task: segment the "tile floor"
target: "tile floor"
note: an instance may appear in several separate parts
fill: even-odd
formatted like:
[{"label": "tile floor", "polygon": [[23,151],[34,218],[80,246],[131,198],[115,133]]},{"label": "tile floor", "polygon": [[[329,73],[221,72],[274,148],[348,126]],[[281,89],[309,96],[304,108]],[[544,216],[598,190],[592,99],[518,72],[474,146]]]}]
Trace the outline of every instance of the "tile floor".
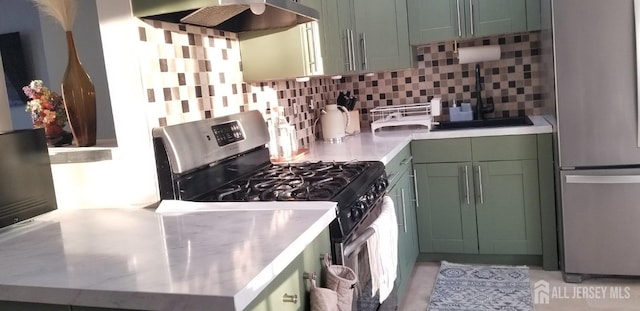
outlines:
[{"label": "tile floor", "polygon": [[[611,278],[589,279],[580,284],[568,284],[563,282],[560,271],[545,271],[538,267],[530,267],[530,278],[532,283],[542,280],[549,282],[549,288],[557,294],[550,296],[549,304],[535,304],[535,311],[542,311],[558,310],[567,311],[587,311],[592,310],[605,311],[640,311],[640,278],[630,279],[615,279]],[[439,263],[433,262],[418,262],[414,267],[413,275],[409,285],[407,293],[401,304],[400,311],[426,311],[431,293],[439,268]],[[609,297],[612,288],[620,287],[624,296],[624,290],[628,289],[629,299],[599,299],[573,298],[574,292],[591,291],[600,286],[608,288],[605,296]]]}]

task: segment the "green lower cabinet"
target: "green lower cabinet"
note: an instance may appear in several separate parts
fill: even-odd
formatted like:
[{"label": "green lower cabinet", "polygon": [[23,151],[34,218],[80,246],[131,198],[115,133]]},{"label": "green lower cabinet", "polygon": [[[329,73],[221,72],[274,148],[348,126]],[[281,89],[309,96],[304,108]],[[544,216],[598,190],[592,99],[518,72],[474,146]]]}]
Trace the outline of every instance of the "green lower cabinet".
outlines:
[{"label": "green lower cabinet", "polygon": [[424,203],[417,210],[420,251],[426,253],[491,254],[507,254],[540,255],[542,250],[541,244],[540,211],[537,166],[536,160],[511,161],[438,163],[426,164],[415,164],[418,182],[418,195]]},{"label": "green lower cabinet", "polygon": [[[309,291],[309,282],[303,278],[304,273],[315,273],[318,277],[317,285],[322,284],[322,273],[321,254],[331,254],[329,235],[329,230],[325,229],[314,241],[281,272],[245,310],[256,311],[295,311],[310,310]],[[297,302],[284,302],[285,295],[297,297]]]},{"label": "green lower cabinet", "polygon": [[399,208],[396,208],[398,221],[403,226],[399,226],[398,253],[398,275],[402,282],[400,284],[398,288],[399,298],[403,297],[405,293],[413,271],[413,267],[419,253],[417,231],[416,202],[413,179],[411,175],[407,171],[399,181],[397,193],[400,197]]},{"label": "green lower cabinet", "polygon": [[539,190],[538,181],[538,169],[536,160],[523,160],[519,161],[501,161],[476,163],[476,189],[478,193],[476,197],[476,213],[477,217],[479,253],[483,254],[542,255]]},{"label": "green lower cabinet", "polygon": [[396,283],[398,295],[398,299],[402,299],[408,286],[419,251],[418,247],[416,205],[418,200],[416,200],[414,179],[412,173],[410,149],[411,148],[407,147],[388,163],[386,168],[391,184],[388,190],[388,196],[390,196],[394,203],[398,227],[398,262]]},{"label": "green lower cabinet", "polygon": [[420,251],[430,253],[478,253],[478,240],[476,222],[476,213],[473,199],[474,195],[474,190],[472,182],[472,167],[471,162],[450,163],[414,164],[416,170],[418,185],[418,195],[423,204],[419,206],[417,213]]},{"label": "green lower cabinet", "polygon": [[420,260],[449,260],[463,262],[481,262],[493,264],[515,264],[542,265],[545,270],[558,270],[556,209],[554,200],[553,153],[551,134],[516,135],[424,140],[414,140],[411,145],[414,167],[417,172],[417,193],[421,203],[417,211]]}]

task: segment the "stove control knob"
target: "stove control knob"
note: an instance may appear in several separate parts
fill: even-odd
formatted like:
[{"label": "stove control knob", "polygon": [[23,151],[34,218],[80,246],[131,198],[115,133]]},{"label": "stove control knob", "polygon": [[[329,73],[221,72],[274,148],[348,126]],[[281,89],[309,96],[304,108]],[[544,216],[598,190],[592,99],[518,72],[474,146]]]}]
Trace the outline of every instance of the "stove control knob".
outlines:
[{"label": "stove control knob", "polygon": [[354,207],[352,207],[350,211],[350,219],[355,222],[356,221],[357,221],[362,217],[362,213],[358,208]]},{"label": "stove control knob", "polygon": [[375,200],[376,195],[375,195],[374,191],[369,191],[371,192],[368,192],[366,196],[366,200],[368,204],[372,204]]},{"label": "stove control knob", "polygon": [[377,183],[376,184],[376,189],[380,191],[381,191],[385,190],[388,185],[388,181],[385,177],[381,177]]},{"label": "stove control knob", "polygon": [[363,201],[359,201],[355,203],[355,208],[359,210],[363,215],[364,213],[367,205]]}]

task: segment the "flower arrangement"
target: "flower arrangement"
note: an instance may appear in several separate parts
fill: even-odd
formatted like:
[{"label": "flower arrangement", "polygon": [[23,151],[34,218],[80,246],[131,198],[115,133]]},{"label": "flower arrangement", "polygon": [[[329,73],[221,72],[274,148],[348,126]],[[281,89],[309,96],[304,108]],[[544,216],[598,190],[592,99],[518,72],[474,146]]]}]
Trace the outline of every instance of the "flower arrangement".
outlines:
[{"label": "flower arrangement", "polygon": [[23,93],[32,100],[27,102],[25,110],[31,113],[33,123],[35,128],[45,128],[45,131],[49,130],[58,131],[58,133],[47,133],[51,135],[61,134],[63,133],[62,129],[65,125],[67,121],[67,116],[62,96],[52,91],[42,83],[44,82],[40,80],[32,80],[29,85],[23,87]]}]

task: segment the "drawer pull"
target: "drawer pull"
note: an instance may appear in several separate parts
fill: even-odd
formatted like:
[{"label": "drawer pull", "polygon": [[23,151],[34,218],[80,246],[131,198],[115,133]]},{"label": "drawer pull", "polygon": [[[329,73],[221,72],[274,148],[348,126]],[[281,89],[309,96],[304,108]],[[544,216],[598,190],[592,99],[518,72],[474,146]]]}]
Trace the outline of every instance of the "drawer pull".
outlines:
[{"label": "drawer pull", "polygon": [[412,156],[409,157],[404,159],[400,162],[400,166],[403,166],[412,161]]},{"label": "drawer pull", "polygon": [[285,293],[283,296],[282,301],[285,303],[292,303],[297,304],[298,302],[298,296],[297,294],[291,295]]}]

